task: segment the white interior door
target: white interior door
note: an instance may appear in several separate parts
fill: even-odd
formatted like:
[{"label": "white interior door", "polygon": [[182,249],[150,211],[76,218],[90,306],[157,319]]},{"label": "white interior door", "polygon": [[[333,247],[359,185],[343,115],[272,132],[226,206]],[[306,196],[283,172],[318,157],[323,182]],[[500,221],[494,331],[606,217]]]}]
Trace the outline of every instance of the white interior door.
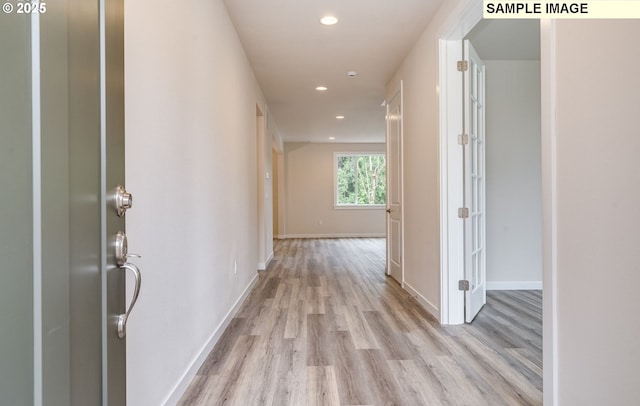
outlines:
[{"label": "white interior door", "polygon": [[468,62],[467,68],[464,72],[464,133],[468,135],[463,149],[464,159],[464,195],[465,207],[469,212],[463,215],[465,224],[464,230],[465,236],[465,279],[468,283],[465,298],[465,322],[471,322],[486,302],[486,234],[485,219],[486,215],[485,200],[485,114],[484,106],[485,94],[485,66],[468,40],[465,40],[463,46],[464,60]]},{"label": "white interior door", "polygon": [[400,89],[387,104],[387,137],[386,141],[387,153],[387,271],[398,283],[403,283],[403,244],[402,199],[402,84]]}]

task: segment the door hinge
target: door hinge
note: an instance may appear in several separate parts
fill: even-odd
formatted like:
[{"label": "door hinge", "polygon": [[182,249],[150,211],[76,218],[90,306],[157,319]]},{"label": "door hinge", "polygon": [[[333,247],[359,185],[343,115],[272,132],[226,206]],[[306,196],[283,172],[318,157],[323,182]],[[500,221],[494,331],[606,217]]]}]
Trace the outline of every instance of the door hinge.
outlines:
[{"label": "door hinge", "polygon": [[460,72],[466,72],[468,69],[468,61],[462,60],[461,61],[457,61],[457,70]]},{"label": "door hinge", "polygon": [[458,209],[458,217],[461,218],[468,218],[469,216],[469,209],[465,207]]},{"label": "door hinge", "polygon": [[467,280],[459,280],[459,290],[462,291],[469,291],[469,281]]},{"label": "door hinge", "polygon": [[459,134],[458,137],[458,143],[461,145],[467,145],[468,143],[468,135],[466,134]]}]

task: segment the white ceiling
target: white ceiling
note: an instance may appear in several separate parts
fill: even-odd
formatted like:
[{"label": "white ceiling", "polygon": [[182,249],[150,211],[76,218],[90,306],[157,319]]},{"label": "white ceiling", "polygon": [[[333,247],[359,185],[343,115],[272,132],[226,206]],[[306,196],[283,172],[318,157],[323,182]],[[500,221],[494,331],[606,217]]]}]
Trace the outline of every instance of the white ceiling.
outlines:
[{"label": "white ceiling", "polygon": [[[260,85],[268,101],[269,112],[275,119],[285,142],[383,142],[385,129],[383,102],[386,84],[426,26],[442,0],[224,0]],[[487,60],[539,60],[539,20],[482,20],[468,36],[481,57]],[[339,18],[338,24],[328,27],[320,24],[320,18],[329,14]],[[355,79],[347,78],[347,72],[354,70],[359,74]],[[314,89],[321,84],[330,89],[322,93]],[[345,115],[343,120],[336,120],[336,115]]]},{"label": "white ceiling", "polygon": [[[385,129],[385,109],[380,105],[384,99],[386,85],[443,0],[224,0],[260,85],[267,99],[269,111],[275,119],[284,141],[330,142],[329,136],[335,137],[335,142],[383,142]],[[337,25],[327,27],[320,24],[319,19],[328,13],[340,19]],[[354,79],[347,78],[347,71],[356,70],[359,75]],[[314,89],[321,84],[329,89],[321,94]],[[346,119],[336,120],[336,115],[344,115]]]}]

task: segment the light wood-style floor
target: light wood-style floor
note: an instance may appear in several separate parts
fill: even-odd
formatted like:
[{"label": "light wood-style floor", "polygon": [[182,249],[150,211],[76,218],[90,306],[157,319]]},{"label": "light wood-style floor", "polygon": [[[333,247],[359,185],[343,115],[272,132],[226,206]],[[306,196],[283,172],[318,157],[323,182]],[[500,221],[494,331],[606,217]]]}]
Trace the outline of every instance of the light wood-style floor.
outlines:
[{"label": "light wood-style floor", "polygon": [[542,356],[541,291],[488,292],[488,303],[471,325],[442,327],[427,313],[393,280],[384,275],[385,239],[339,239],[305,240],[279,240],[275,247],[275,256],[267,271],[261,272],[258,284],[203,365],[179,405],[272,405],[276,406],[331,405],[542,405]]}]

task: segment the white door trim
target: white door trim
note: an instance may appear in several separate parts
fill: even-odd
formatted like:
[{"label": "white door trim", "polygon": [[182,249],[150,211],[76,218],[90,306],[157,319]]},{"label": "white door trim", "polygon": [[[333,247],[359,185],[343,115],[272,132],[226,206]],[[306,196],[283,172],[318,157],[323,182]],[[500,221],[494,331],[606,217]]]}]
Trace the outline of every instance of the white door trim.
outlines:
[{"label": "white door trim", "polygon": [[440,320],[442,324],[464,324],[464,292],[458,291],[458,281],[464,279],[464,222],[457,217],[457,209],[463,207],[462,160],[457,139],[458,135],[462,133],[463,97],[461,73],[457,71],[456,62],[462,59],[462,39],[482,18],[482,2],[467,1],[467,4],[457,8],[452,14],[443,28],[439,41],[440,123],[440,203],[441,287]]},{"label": "white door trim", "polygon": [[[441,287],[440,320],[442,324],[464,324],[464,293],[458,290],[457,281],[464,278],[464,224],[457,216],[457,209],[463,205],[463,190],[461,182],[463,177],[462,166],[462,158],[457,141],[457,135],[462,133],[462,113],[461,108],[463,101],[462,83],[460,75],[456,68],[456,62],[462,57],[462,47],[461,40],[453,40],[439,39],[440,64],[439,69],[441,91],[440,96],[440,213],[440,235]],[[452,187],[452,179],[458,179],[460,183],[459,187]]]},{"label": "white door trim", "polygon": [[545,405],[558,405],[558,351],[557,286],[557,203],[556,118],[556,56],[555,20],[541,20],[540,25],[541,91],[541,126],[542,218],[543,284],[544,289],[543,302],[543,362],[545,366],[543,370],[543,400]]}]

